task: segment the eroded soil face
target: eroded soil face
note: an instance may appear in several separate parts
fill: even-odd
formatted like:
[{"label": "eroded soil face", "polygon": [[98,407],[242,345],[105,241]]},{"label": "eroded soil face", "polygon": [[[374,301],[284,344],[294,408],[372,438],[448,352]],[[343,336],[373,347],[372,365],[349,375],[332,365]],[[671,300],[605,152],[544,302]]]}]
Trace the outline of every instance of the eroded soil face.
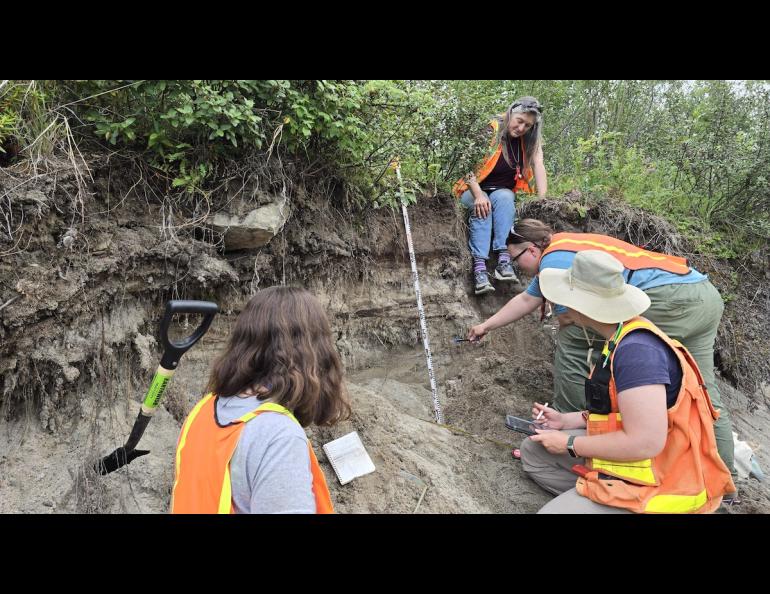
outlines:
[{"label": "eroded soil face", "polygon": [[[3,415],[0,421],[0,512],[59,513],[63,512],[166,513],[173,481],[173,456],[181,421],[202,393],[212,360],[220,350],[242,305],[257,289],[283,282],[308,287],[326,307],[347,371],[354,416],[334,428],[308,428],[331,489],[336,508],[341,513],[509,513],[537,511],[550,497],[525,478],[510,452],[522,438],[504,427],[505,414],[528,416],[532,401],[547,401],[553,385],[553,328],[535,314],[489,335],[481,345],[453,344],[453,336],[465,336],[469,327],[490,316],[526,285],[499,285],[496,294],[473,296],[463,221],[451,197],[425,198],[409,209],[437,385],[446,426],[436,425],[400,211],[340,211],[306,189],[291,197],[291,217],[282,233],[260,250],[223,252],[214,235],[201,228],[182,228],[163,200],[154,198],[125,171],[122,177],[106,166],[95,168],[95,180],[85,201],[76,204],[77,184],[66,169],[34,178],[0,169],[0,193],[5,199],[6,236],[0,239],[0,395]],[[106,477],[94,477],[89,465],[124,442],[160,358],[157,328],[166,300],[179,298],[216,300],[222,311],[204,338],[185,355],[140,445],[153,453]],[[746,307],[758,325],[767,324],[767,283],[743,284],[729,305],[717,353],[729,380],[752,361],[759,375],[768,341],[756,329],[752,342],[739,342],[747,335],[731,308]],[[741,438],[754,445],[762,467],[770,471],[767,396],[739,384],[739,391],[723,383],[723,394]],[[358,431],[378,471],[340,487],[319,446],[352,430]],[[527,214],[580,228],[568,200],[543,202]],[[745,502],[729,512],[770,512],[767,488],[752,480],[741,487]],[[722,263],[708,271],[718,285]],[[765,274],[759,265],[750,274]]]}]

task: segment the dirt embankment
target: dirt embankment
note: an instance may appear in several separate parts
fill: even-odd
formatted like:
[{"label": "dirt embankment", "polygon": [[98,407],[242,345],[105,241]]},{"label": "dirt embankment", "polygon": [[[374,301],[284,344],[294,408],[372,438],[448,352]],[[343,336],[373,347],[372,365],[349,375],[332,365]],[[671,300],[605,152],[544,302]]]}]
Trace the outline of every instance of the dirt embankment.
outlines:
[{"label": "dirt embankment", "polygon": [[[338,512],[535,512],[549,497],[523,477],[509,450],[521,440],[502,425],[505,413],[526,415],[532,400],[547,400],[553,382],[551,327],[534,316],[495,333],[479,347],[453,346],[451,338],[494,312],[524,286],[511,285],[481,299],[471,294],[464,226],[450,197],[424,198],[410,213],[440,399],[447,427],[432,423],[431,396],[400,212],[337,207],[312,187],[296,188],[290,196],[291,217],[281,233],[262,249],[224,252],[202,219],[184,228],[179,212],[196,208],[154,195],[130,168],[94,163],[94,181],[83,196],[70,169],[64,166],[36,176],[0,168],[0,206],[8,224],[0,241],[0,393],[3,414],[0,425],[0,512],[165,512],[173,479],[173,453],[181,419],[200,396],[211,360],[221,347],[241,306],[256,289],[284,282],[310,288],[327,308],[347,370],[355,414],[338,427],[308,430],[327,475]],[[124,441],[159,358],[156,327],[166,299],[210,299],[223,309],[207,335],[185,357],[141,443],[153,452],[107,478],[89,474],[87,465]],[[341,488],[319,445],[353,430],[358,430],[378,470]],[[768,470],[767,402],[760,392],[732,392],[728,402],[739,429],[764,448],[759,451],[762,465]],[[570,200],[548,201],[529,212],[551,216],[551,222],[570,222]],[[720,360],[733,378],[747,359],[723,346]],[[767,493],[759,489],[750,496],[746,511],[770,511]],[[757,295],[748,308],[758,321],[767,309],[767,297],[756,284]],[[758,339],[753,348],[760,352],[768,344]]]}]

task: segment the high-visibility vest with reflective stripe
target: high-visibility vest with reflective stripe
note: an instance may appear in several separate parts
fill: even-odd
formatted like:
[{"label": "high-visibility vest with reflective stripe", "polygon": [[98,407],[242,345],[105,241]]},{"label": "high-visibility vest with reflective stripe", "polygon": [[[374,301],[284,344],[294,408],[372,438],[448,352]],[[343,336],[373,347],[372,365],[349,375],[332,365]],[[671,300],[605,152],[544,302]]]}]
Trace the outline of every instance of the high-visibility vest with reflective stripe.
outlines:
[{"label": "high-visibility vest with reflective stripe", "polygon": [[636,270],[651,268],[655,268],[678,274],[687,274],[691,271],[685,258],[649,251],[613,237],[599,234],[583,233],[564,233],[554,234],[549,245],[543,252],[542,256],[552,252],[561,250],[575,252],[590,250],[602,250],[616,257],[627,269]]},{"label": "high-visibility vest with reflective stripe", "polygon": [[[216,396],[209,394],[198,402],[188,416],[181,430],[176,453],[176,473],[172,496],[171,513],[194,513],[198,514],[233,513],[230,471],[230,462],[246,423],[261,414],[268,412],[283,414],[297,422],[291,412],[283,406],[272,403],[264,403],[254,410],[225,426],[220,426],[216,420]],[[313,479],[312,487],[316,504],[316,513],[334,513],[327,482],[309,441],[308,448]]]},{"label": "high-visibility vest with reflective stripe", "polygon": [[[591,471],[577,480],[576,489],[582,495],[601,504],[628,509],[637,513],[709,513],[718,508],[724,494],[735,490],[730,473],[718,454],[713,425],[719,414],[713,407],[698,367],[691,355],[681,343],[669,337],[648,320],[638,317],[624,324],[614,350],[610,355],[610,373],[613,374],[613,361],[617,346],[631,332],[642,329],[650,331],[663,340],[676,355],[683,373],[682,384],[675,403],[667,412],[668,426],[666,442],[663,450],[653,458],[644,460],[612,461],[595,458],[586,458],[586,465]],[[611,374],[609,386],[611,413],[604,415],[589,413],[587,424],[587,436],[605,434],[622,429],[622,420],[618,405],[615,381]]]},{"label": "high-visibility vest with reflective stripe", "polygon": [[[497,118],[490,121],[489,125],[492,129],[493,133],[489,155],[485,161],[480,167],[476,173],[476,179],[479,184],[493,171],[502,153],[502,142],[497,142],[497,133],[502,122],[503,114]],[[521,172],[522,174],[522,179],[516,179],[514,187],[510,189],[515,192],[534,193],[534,174],[532,168],[527,164],[525,148],[523,137],[520,137],[520,151],[522,162]],[[464,178],[460,178],[453,186],[453,193],[459,198],[469,187]]]}]

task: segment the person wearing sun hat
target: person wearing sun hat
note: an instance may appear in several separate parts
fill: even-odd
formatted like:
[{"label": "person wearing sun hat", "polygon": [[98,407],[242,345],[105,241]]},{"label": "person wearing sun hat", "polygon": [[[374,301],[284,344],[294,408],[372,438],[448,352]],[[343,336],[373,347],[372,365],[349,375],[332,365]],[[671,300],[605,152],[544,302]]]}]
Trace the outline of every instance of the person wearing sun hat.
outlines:
[{"label": "person wearing sun hat", "polygon": [[[532,280],[526,290],[514,297],[490,318],[470,329],[468,339],[475,343],[491,331],[512,323],[544,306],[545,299],[539,287],[539,275],[544,269],[569,269],[577,253],[587,250],[601,250],[615,257],[625,268],[623,275],[627,283],[644,291],[652,303],[643,315],[672,338],[679,340],[693,356],[703,377],[713,405],[721,414],[714,427],[719,453],[735,479],[733,430],[729,409],[723,402],[715,374],[714,355],[715,343],[724,310],[724,304],[719,292],[706,275],[693,268],[685,258],[636,246],[613,236],[595,233],[556,231],[542,221],[532,218],[517,220],[507,239],[512,262]],[[555,303],[553,310],[559,326],[555,348],[552,406],[560,412],[575,412],[585,409],[584,381],[591,366],[599,362],[602,337],[577,325],[562,305]]]},{"label": "person wearing sun hat", "polygon": [[606,340],[601,357],[586,381],[587,411],[566,413],[535,403],[532,416],[544,412],[536,435],[523,441],[520,455],[526,474],[542,487],[557,496],[538,513],[710,513],[717,509],[725,495],[736,491],[729,470],[717,452],[713,425],[719,414],[712,405],[697,365],[686,348],[640,315],[651,306],[649,297],[641,290],[626,283],[623,277],[624,265],[604,251],[588,250],[577,253],[570,269],[547,269],[540,272],[540,286],[545,298],[568,308],[578,326],[595,331]]}]

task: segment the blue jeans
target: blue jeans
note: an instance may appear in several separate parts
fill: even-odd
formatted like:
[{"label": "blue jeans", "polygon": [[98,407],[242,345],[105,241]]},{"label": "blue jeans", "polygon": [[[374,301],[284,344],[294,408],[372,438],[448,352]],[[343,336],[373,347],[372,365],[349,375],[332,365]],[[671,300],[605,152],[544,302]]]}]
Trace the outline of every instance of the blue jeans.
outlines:
[{"label": "blue jeans", "polygon": [[506,251],[506,239],[514,222],[515,214],[515,193],[508,189],[497,189],[488,195],[491,205],[491,213],[484,219],[476,217],[474,210],[474,198],[470,190],[464,191],[460,203],[469,210],[469,247],[473,257],[487,260],[490,250],[490,241],[494,252]]}]

